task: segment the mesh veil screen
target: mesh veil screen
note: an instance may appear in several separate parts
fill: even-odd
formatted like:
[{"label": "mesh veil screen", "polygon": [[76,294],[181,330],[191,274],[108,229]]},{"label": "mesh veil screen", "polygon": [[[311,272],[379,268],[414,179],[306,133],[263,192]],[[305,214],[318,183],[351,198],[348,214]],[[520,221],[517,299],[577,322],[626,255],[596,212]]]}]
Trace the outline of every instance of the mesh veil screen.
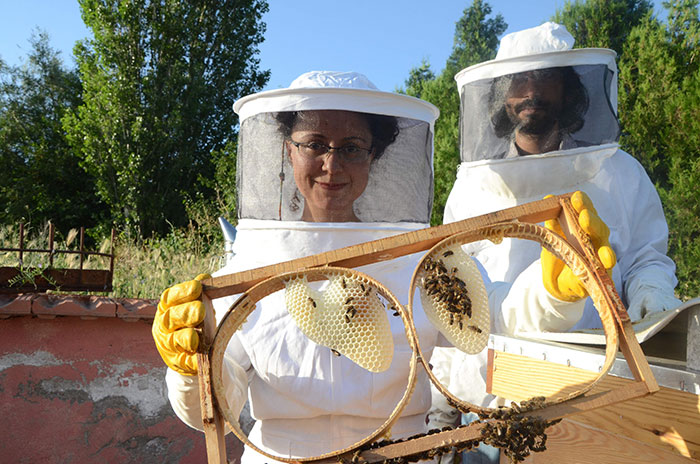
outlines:
[{"label": "mesh veil screen", "polygon": [[[432,143],[429,123],[405,118],[398,118],[399,133],[395,141],[387,147],[382,156],[371,164],[368,184],[363,194],[356,201],[353,208],[362,222],[429,222],[432,200],[433,181],[431,151]],[[237,171],[239,218],[294,221],[300,220],[303,209],[303,199],[297,190],[288,156],[284,152],[284,138],[273,113],[262,113],[242,121],[239,137]]]},{"label": "mesh veil screen", "polygon": [[[471,82],[464,85],[461,90],[460,132],[462,149],[461,154],[463,162],[504,158],[512,149],[513,132],[499,134],[496,129],[498,118],[498,111],[502,109],[509,88],[515,74]],[[572,131],[562,131],[562,135],[569,138],[570,142],[562,145],[560,149],[565,149],[616,142],[620,133],[615,109],[611,106],[609,92],[614,73],[605,65],[600,65],[581,65],[572,67],[581,85],[568,83],[569,87],[576,87],[578,94],[586,98],[588,103],[586,107],[579,107],[579,111],[571,110],[572,105],[567,105],[568,110],[577,114],[584,123]],[[565,87],[564,92],[572,95],[572,89]]]}]

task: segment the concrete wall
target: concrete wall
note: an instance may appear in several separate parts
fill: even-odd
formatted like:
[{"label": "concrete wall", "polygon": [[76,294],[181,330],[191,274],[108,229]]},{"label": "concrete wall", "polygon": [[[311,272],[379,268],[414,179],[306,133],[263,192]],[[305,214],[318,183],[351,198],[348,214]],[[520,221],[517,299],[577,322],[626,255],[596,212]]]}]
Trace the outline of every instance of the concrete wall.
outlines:
[{"label": "concrete wall", "polygon": [[[155,348],[150,332],[156,302],[148,300],[117,300],[101,297],[27,295],[16,296],[0,295],[0,463],[206,463],[206,452],[203,434],[184,425],[173,413],[168,402],[164,381],[165,368]],[[242,449],[240,443],[232,434],[227,439],[228,459],[237,462]]]}]

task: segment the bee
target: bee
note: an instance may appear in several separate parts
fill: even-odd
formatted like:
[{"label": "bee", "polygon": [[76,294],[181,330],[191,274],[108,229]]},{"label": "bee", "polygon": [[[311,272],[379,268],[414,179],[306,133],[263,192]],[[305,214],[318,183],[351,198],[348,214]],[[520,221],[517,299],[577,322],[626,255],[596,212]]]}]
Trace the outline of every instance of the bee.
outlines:
[{"label": "bee", "polygon": [[484,332],[480,328],[474,325],[468,325],[467,328],[470,329],[470,330],[480,334],[480,333]]},{"label": "bee", "polygon": [[308,297],[308,301],[311,303],[314,308],[316,308],[316,304],[314,300],[310,297]]},{"label": "bee", "polygon": [[330,348],[332,349],[330,349],[333,355],[337,357],[340,357],[341,355],[337,350]]},{"label": "bee", "polygon": [[356,315],[357,311],[355,307],[353,306],[347,306],[345,313],[345,318],[347,322],[350,322],[350,318],[354,317]]},{"label": "bee", "polygon": [[346,289],[347,287],[346,281],[344,277],[342,278],[341,279],[341,285],[343,289]]},{"label": "bee", "polygon": [[445,257],[445,258],[454,254],[454,252],[450,250],[448,250],[443,253],[443,257]]},{"label": "bee", "polygon": [[391,306],[389,309],[393,311],[393,316],[400,316],[400,314],[398,310],[395,306]]},{"label": "bee", "polygon": [[346,299],[344,304],[349,304],[352,300],[353,302],[354,297],[351,296]]},{"label": "bee", "polygon": [[432,259],[429,256],[425,261],[423,265],[424,270],[427,271],[431,271],[435,270],[437,266],[437,262]]},{"label": "bee", "polygon": [[361,283],[360,282],[360,287],[363,293],[365,292],[365,286]]}]

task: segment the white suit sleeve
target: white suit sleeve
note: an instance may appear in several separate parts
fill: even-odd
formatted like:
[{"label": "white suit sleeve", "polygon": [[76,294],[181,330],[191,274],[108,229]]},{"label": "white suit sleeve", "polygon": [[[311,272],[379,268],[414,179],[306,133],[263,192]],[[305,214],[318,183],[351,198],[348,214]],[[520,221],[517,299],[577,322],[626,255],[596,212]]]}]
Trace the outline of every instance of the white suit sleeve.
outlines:
[{"label": "white suit sleeve", "polygon": [[628,195],[626,200],[627,221],[630,226],[630,235],[628,244],[622,255],[618,257],[618,264],[621,268],[623,287],[623,296],[628,306],[628,313],[633,321],[639,320],[646,314],[658,312],[675,308],[681,303],[674,295],[674,289],[677,283],[675,272],[675,263],[667,256],[668,238],[668,227],[658,193],[641,166],[636,161],[632,161],[639,171],[637,187],[633,195]]},{"label": "white suit sleeve", "polygon": [[[198,377],[181,375],[168,367],[165,379],[168,391],[168,397],[175,413],[187,425],[198,430],[203,430],[200,401]],[[247,399],[248,376],[243,368],[229,357],[225,356],[223,367],[223,383],[226,397],[232,413],[238,417]]]},{"label": "white suit sleeve", "polygon": [[536,260],[522,272],[512,284],[501,282],[492,283],[487,287],[492,316],[492,331],[497,333],[516,334],[520,332],[564,332],[573,327],[583,314],[586,298],[572,303],[559,300],[551,295],[544,287],[540,260]]}]

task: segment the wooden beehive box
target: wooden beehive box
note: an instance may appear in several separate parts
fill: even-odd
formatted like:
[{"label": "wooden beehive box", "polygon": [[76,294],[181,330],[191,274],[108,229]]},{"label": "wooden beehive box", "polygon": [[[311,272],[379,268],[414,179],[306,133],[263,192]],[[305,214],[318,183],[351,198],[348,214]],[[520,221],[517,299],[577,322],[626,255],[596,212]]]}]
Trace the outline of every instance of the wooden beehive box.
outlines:
[{"label": "wooden beehive box", "polygon": [[[551,428],[548,433],[547,451],[531,455],[525,462],[532,463],[556,463],[567,462],[584,464],[619,463],[679,463],[700,462],[700,372],[689,368],[696,365],[695,339],[698,335],[696,319],[700,302],[689,307],[661,331],[642,343],[653,374],[660,387],[656,393],[571,416]],[[516,401],[528,398],[534,394],[558,395],[596,377],[605,357],[599,347],[496,336],[491,336],[489,343],[489,373],[487,389],[493,394]],[[606,390],[627,388],[634,383],[634,378],[624,358],[619,357],[606,377],[590,392],[594,394]]]}]

